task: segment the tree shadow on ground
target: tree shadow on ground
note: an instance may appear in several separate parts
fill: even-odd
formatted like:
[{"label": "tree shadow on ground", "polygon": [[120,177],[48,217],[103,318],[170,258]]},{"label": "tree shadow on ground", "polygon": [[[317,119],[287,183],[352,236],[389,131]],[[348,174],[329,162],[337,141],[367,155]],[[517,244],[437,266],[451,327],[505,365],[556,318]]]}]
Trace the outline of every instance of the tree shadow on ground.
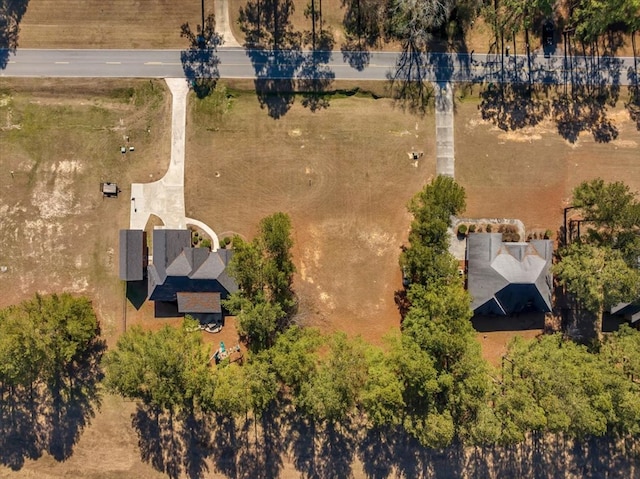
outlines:
[{"label": "tree shadow on ground", "polygon": [[396,442],[398,438],[397,431],[389,428],[373,428],[366,431],[365,435],[359,443],[357,453],[358,457],[362,463],[364,471],[367,477],[371,479],[384,479],[390,477],[397,459]]},{"label": "tree shadow on ground", "polygon": [[30,388],[14,388],[0,405],[0,463],[14,470],[22,469],[25,459],[37,459],[46,450],[56,461],[64,461],[72,455],[74,447],[84,429],[95,415],[95,408],[100,406],[100,400],[98,386],[103,377],[103,373],[100,363],[107,344],[96,336],[87,347],[84,352],[68,365],[65,370],[56,373],[56,380],[50,384],[33,383]]},{"label": "tree shadow on ground", "polygon": [[352,477],[352,467],[357,441],[355,435],[357,429],[350,421],[343,425],[328,423],[323,429],[320,436],[320,442],[316,460],[318,473],[321,478],[338,479]]},{"label": "tree shadow on ground", "polygon": [[18,46],[19,30],[19,25],[23,17],[26,12],[29,0],[12,0],[0,2],[0,70],[5,68],[9,60],[10,53],[15,53]]},{"label": "tree shadow on ground", "polygon": [[600,97],[595,97],[575,92],[571,95],[562,94],[552,101],[552,115],[556,125],[558,133],[566,140],[572,144],[576,142],[582,132],[591,132],[596,142],[603,143],[609,142],[617,138],[619,133],[617,127],[607,116],[606,102]]},{"label": "tree shadow on ground", "polygon": [[631,119],[635,124],[637,129],[640,130],[640,88],[639,84],[640,78],[637,71],[633,67],[629,67],[627,75],[629,82],[629,90],[630,96],[628,101],[625,105],[629,113]]},{"label": "tree shadow on ground", "polygon": [[290,415],[284,418],[286,422],[286,441],[289,445],[292,457],[293,464],[296,470],[300,471],[304,476],[310,479],[319,478],[315,457],[316,428],[314,422],[309,420],[292,410]]},{"label": "tree shadow on ground", "polygon": [[285,115],[294,104],[297,90],[302,93],[302,105],[314,112],[329,106],[328,90],[336,76],[328,66],[333,45],[333,37],[326,31],[320,31],[311,51],[302,51],[303,43],[310,41],[311,35],[307,32],[294,32],[290,17],[295,9],[292,0],[274,0],[270,2],[256,0],[247,2],[244,8],[240,9],[239,22],[246,39],[245,46],[247,55],[250,59],[256,75],[255,88],[261,108],[266,109],[270,117],[278,119]]},{"label": "tree shadow on ground", "polygon": [[190,478],[203,478],[209,470],[205,460],[211,455],[210,431],[206,421],[189,411],[177,415],[149,406],[138,404],[136,411],[132,417],[132,425],[138,436],[138,442],[142,460],[150,465],[156,470],[166,474],[172,479],[185,475]]},{"label": "tree shadow on ground", "polygon": [[232,417],[222,416],[216,416],[216,420],[215,431],[213,441],[213,446],[215,450],[215,465],[217,470],[229,478],[234,479],[242,476],[239,475],[238,452],[247,448],[247,444],[239,439],[238,434],[237,422]]},{"label": "tree shadow on ground", "polygon": [[[237,477],[249,479],[267,479],[279,477],[283,466],[283,456],[286,452],[287,447],[278,411],[274,403],[260,418],[245,421],[243,429],[243,445],[238,451],[236,461],[238,465]],[[253,435],[254,441],[248,440]],[[250,433],[253,428],[254,434]]]},{"label": "tree shadow on ground", "polygon": [[480,93],[481,101],[478,107],[484,120],[490,121],[499,128],[506,131],[535,126],[550,114],[550,102],[539,95],[536,89],[530,89],[527,85],[507,84],[489,84],[485,90]]},{"label": "tree shadow on ground", "polygon": [[435,91],[433,86],[429,81],[430,65],[427,60],[427,55],[423,54],[411,41],[405,41],[402,50],[397,59],[393,71],[387,73],[388,89],[397,106],[406,111],[423,116],[434,103],[435,99]]},{"label": "tree shadow on ground", "polygon": [[333,39],[324,32],[321,32],[317,50],[304,53],[298,73],[298,87],[302,95],[302,105],[313,112],[325,108],[329,108],[329,95],[327,94],[335,78],[335,74],[328,66],[332,53]]},{"label": "tree shadow on ground", "polygon": [[341,49],[343,60],[347,62],[351,67],[358,71],[364,71],[369,66],[371,59],[371,52],[364,45],[360,44],[357,41],[349,40],[342,44]]},{"label": "tree shadow on ground", "polygon": [[220,76],[219,69],[219,59],[217,55],[217,49],[223,42],[222,36],[215,32],[215,18],[212,13],[205,20],[204,28],[198,24],[196,31],[192,31],[188,23],[181,25],[181,36],[189,41],[189,48],[182,51],[180,55],[183,69],[186,79],[198,98],[205,98],[214,90]]}]

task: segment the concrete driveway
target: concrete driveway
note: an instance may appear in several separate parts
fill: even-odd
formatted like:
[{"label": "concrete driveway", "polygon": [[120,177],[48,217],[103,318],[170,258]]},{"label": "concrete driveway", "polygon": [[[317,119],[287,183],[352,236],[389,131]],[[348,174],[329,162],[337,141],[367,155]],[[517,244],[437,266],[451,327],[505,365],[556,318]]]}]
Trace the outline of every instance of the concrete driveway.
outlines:
[{"label": "concrete driveway", "polygon": [[197,226],[206,232],[212,239],[212,246],[214,250],[219,248],[219,239],[213,230],[205,224],[197,220],[186,217],[185,209],[184,180],[186,117],[187,96],[189,90],[188,85],[184,78],[169,78],[165,80],[172,94],[172,123],[171,160],[167,172],[160,180],[150,183],[132,183],[131,189],[130,229],[144,230],[150,215],[154,214],[162,220],[165,228],[174,229],[184,229],[189,225]]}]

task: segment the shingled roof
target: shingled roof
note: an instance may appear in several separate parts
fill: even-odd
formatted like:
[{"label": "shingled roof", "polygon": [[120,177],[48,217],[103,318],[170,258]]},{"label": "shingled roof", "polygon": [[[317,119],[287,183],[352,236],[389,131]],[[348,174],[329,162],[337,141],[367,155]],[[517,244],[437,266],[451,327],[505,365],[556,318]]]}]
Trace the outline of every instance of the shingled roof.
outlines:
[{"label": "shingled roof", "polygon": [[640,320],[640,299],[636,301],[628,303],[621,303],[611,308],[611,314],[620,315],[625,317],[629,321],[633,324],[634,323]]},{"label": "shingled roof", "polygon": [[476,314],[488,314],[507,315],[529,309],[545,312],[551,312],[552,280],[550,269],[553,250],[552,240],[536,240],[526,243],[502,243],[502,233],[479,233],[468,235],[467,247],[468,290],[472,297],[472,308]]},{"label": "shingled roof", "polygon": [[177,292],[178,311],[182,313],[221,313],[221,297],[220,293],[216,293],[182,292]]},{"label": "shingled roof", "polygon": [[194,296],[183,293],[206,293],[217,294],[218,301],[226,298],[228,294],[237,291],[238,287],[234,280],[228,275],[226,269],[233,252],[229,250],[220,250],[212,252],[205,248],[192,248],[191,243],[191,233],[187,230],[156,229],[153,233],[153,262],[148,269],[148,283],[149,299],[155,301],[163,301],[178,302],[179,312],[219,312],[217,311],[188,311],[189,305],[195,305],[196,309],[216,308],[214,296]]},{"label": "shingled roof", "polygon": [[144,235],[142,230],[135,230],[127,229],[119,231],[119,279],[126,281],[139,281],[143,279],[144,267]]}]

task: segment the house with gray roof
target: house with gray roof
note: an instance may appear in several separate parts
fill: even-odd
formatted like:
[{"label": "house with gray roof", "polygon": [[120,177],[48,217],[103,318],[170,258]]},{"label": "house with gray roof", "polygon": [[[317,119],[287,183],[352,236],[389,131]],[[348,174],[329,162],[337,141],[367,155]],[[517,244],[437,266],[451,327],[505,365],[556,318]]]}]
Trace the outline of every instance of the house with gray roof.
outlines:
[{"label": "house with gray roof", "polygon": [[120,239],[119,244],[119,279],[126,281],[139,281],[143,280],[144,274],[144,270],[146,266],[146,256],[144,240],[144,232],[141,230],[124,229],[119,232]]},{"label": "house with gray roof", "polygon": [[179,313],[222,315],[221,300],[226,299],[228,295],[239,290],[235,280],[229,276],[227,268],[233,251],[224,249],[210,251],[206,248],[194,248],[191,244],[191,232],[187,230],[155,229],[153,233],[153,260],[147,271],[149,300],[176,303]]},{"label": "house with gray roof", "polygon": [[524,311],[532,311],[550,312],[552,308],[552,298],[553,280],[551,272],[553,245],[552,240],[535,240],[528,242],[502,242],[502,233],[476,233],[468,235],[466,256],[467,264],[467,280],[468,290],[472,298],[472,309],[476,315],[508,315]]}]

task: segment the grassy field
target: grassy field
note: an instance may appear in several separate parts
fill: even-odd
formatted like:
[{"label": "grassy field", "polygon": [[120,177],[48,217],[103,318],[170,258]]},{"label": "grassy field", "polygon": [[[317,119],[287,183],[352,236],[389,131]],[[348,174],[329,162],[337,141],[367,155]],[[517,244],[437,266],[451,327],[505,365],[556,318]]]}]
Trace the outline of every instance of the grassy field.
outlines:
[{"label": "grassy field", "polygon": [[[150,175],[159,175],[168,163],[169,139],[167,128],[170,124],[168,96],[163,82],[150,81],[111,82],[30,80],[4,81],[0,82],[0,142],[2,146],[0,182],[0,213],[0,265],[8,266],[8,271],[0,274],[0,305],[5,306],[30,296],[35,292],[55,292],[64,290],[87,294],[94,299],[105,332],[109,337],[119,332],[122,313],[122,286],[117,277],[118,251],[117,236],[119,228],[128,227],[130,182],[147,181]],[[102,181],[116,182],[123,191],[118,199],[103,198],[99,188]],[[130,145],[135,145],[136,151],[122,156],[120,146],[126,144],[124,136],[130,136]]]}]

